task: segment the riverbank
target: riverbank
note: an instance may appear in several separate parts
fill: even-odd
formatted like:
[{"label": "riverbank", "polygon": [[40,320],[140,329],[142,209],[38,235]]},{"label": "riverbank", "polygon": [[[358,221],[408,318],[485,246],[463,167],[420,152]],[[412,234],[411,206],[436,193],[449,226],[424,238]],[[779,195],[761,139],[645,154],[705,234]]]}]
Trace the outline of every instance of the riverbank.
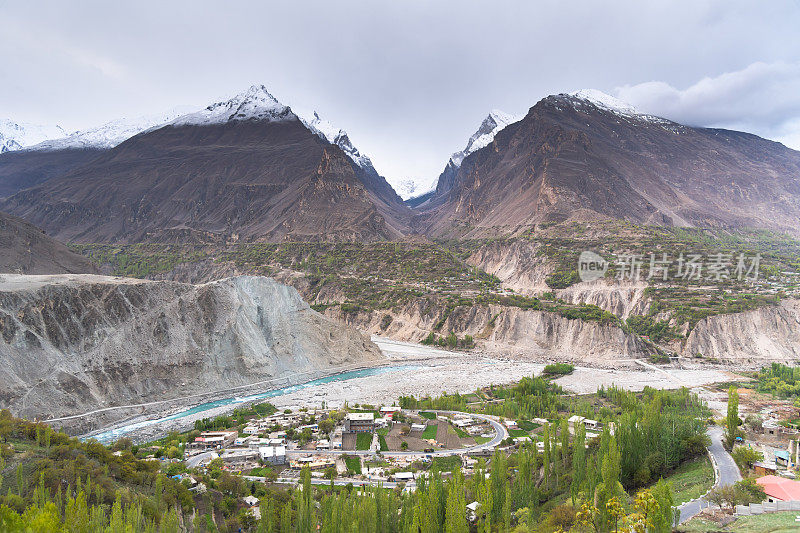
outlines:
[{"label": "riverbank", "polygon": [[[401,396],[435,396],[445,393],[468,393],[491,384],[502,385],[518,381],[521,377],[541,374],[546,363],[522,360],[514,357],[505,358],[476,352],[451,351],[374,336],[373,340],[387,358],[384,366],[346,372],[283,384],[279,387],[243,389],[225,397],[170,401],[167,407],[133,414],[126,422],[85,432],[83,436],[96,438],[109,442],[126,435],[137,443],[155,439],[173,431],[182,431],[192,427],[195,420],[223,415],[238,407],[259,401],[269,401],[281,409],[293,409],[319,407],[324,403],[333,408],[356,404],[391,405]],[[657,388],[695,387],[731,379],[731,374],[723,369],[691,368],[673,368],[668,371],[648,364],[641,365],[631,360],[621,360],[617,368],[576,367],[572,373],[555,381],[566,390],[575,394],[593,393],[601,386],[617,385],[636,392],[646,386]]]}]

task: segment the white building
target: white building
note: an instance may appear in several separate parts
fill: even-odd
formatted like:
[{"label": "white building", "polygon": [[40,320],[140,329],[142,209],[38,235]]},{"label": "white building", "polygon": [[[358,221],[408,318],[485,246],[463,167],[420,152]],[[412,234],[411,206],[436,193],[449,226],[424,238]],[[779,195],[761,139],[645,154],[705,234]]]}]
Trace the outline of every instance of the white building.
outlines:
[{"label": "white building", "polygon": [[271,446],[264,446],[259,448],[258,452],[262,461],[274,465],[282,465],[286,463],[286,448],[282,446],[275,447]]}]

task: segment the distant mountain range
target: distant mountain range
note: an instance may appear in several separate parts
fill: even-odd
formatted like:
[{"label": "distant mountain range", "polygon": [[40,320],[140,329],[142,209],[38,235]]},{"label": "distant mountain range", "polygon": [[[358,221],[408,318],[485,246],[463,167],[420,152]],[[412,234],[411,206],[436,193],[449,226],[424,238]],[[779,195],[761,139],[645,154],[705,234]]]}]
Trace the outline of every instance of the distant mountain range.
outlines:
[{"label": "distant mountain range", "polygon": [[301,116],[274,98],[263,86],[254,86],[239,95],[190,113],[173,112],[136,121],[119,121],[57,139],[41,138],[58,132],[3,126],[5,149],[0,162],[0,209],[30,221],[60,240],[82,242],[203,242],[309,240],[366,241],[401,239],[414,234],[446,238],[466,238],[516,234],[543,223],[611,218],[656,225],[764,228],[794,234],[800,233],[800,152],[749,134],[726,130],[689,127],[647,114],[596,90],[544,97],[523,118],[492,110],[462,150],[451,155],[433,190],[404,202],[364,155],[352,143],[347,134],[313,113]]},{"label": "distant mountain range", "polygon": [[407,233],[410,213],[388,183],[376,173],[369,159],[360,155],[342,130],[330,141],[320,121],[302,121],[290,108],[277,101],[263,86],[253,86],[242,94],[175,119],[160,127],[150,128],[110,149],[81,150],[78,158],[74,149],[45,150],[29,149],[0,161],[0,170],[10,162],[23,169],[26,157],[38,164],[43,157],[50,166],[70,167],[46,177],[42,171],[30,178],[33,186],[17,192],[2,203],[2,210],[21,215],[61,240],[111,242],[172,241],[277,240],[291,239],[376,240],[396,239]]},{"label": "distant mountain range", "polygon": [[762,228],[800,235],[800,152],[750,134],[728,130],[688,127],[665,119],[644,114],[611,97],[593,90],[550,96],[537,103],[524,118],[496,132],[490,144],[465,156],[459,167],[451,165],[440,178],[436,191],[420,205],[413,223],[414,231],[436,237],[477,237],[516,234],[541,223],[613,218],[654,225],[741,228]]}]

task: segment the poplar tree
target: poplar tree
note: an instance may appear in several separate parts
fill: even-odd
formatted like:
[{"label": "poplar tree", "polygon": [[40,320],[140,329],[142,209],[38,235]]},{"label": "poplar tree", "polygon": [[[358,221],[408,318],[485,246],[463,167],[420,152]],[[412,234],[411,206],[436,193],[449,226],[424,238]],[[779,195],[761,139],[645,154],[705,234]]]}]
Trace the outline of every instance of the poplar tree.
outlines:
[{"label": "poplar tree", "polygon": [[726,446],[729,450],[733,448],[738,431],[739,419],[738,412],[739,396],[735,386],[730,386],[728,393],[728,401],[726,421],[726,429],[724,437]]},{"label": "poplar tree", "polygon": [[587,469],[586,460],[585,435],[585,426],[579,423],[575,429],[575,437],[573,443],[573,452],[572,456],[573,476],[571,487],[571,494],[573,506],[576,505],[577,497],[586,478]]},{"label": "poplar tree", "polygon": [[549,422],[544,425],[543,437],[542,435],[544,448],[543,453],[543,459],[544,481],[545,488],[549,490],[550,484],[550,470],[551,460],[550,435]]}]

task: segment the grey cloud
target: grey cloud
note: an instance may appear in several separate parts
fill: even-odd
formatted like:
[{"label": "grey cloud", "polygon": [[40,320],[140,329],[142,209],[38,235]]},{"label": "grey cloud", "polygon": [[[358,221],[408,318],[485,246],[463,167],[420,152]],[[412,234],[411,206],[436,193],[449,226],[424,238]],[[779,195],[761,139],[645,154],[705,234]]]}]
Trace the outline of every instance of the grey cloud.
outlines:
[{"label": "grey cloud", "polygon": [[[618,87],[615,91],[617,97],[631,103],[642,111],[665,117],[683,123],[692,125],[736,128],[795,144],[800,134],[800,63],[790,63],[780,61],[772,63],[755,62],[740,70],[725,73],[712,77],[705,77],[682,90],[662,81],[654,81]],[[793,148],[800,148],[796,143]]]},{"label": "grey cloud", "polygon": [[[284,1],[140,0],[136,2],[33,0],[22,2],[0,0],[0,116],[29,122],[57,123],[69,129],[87,128],[120,117],[158,113],[179,105],[203,105],[261,82],[286,105],[316,109],[331,122],[347,130],[353,141],[394,184],[410,178],[424,184],[440,173],[452,151],[460,150],[491,108],[521,115],[545,95],[592,87],[612,93],[615,87],[627,87],[639,100],[694,124],[736,120],[738,112],[756,109],[757,102],[746,99],[751,88],[775,108],[743,123],[758,133],[780,136],[795,131],[787,117],[800,115],[784,94],[763,92],[759,79],[778,87],[778,80],[790,78],[800,59],[800,4],[794,1],[694,0],[539,1],[415,0],[308,0]],[[737,103],[730,110],[714,101],[713,90],[733,91],[720,100]],[[717,81],[721,72],[740,73],[738,79]],[[788,133],[781,130],[780,113],[786,113]],[[665,85],[640,86],[646,80],[658,80]],[[708,89],[697,80],[711,79]]]}]

